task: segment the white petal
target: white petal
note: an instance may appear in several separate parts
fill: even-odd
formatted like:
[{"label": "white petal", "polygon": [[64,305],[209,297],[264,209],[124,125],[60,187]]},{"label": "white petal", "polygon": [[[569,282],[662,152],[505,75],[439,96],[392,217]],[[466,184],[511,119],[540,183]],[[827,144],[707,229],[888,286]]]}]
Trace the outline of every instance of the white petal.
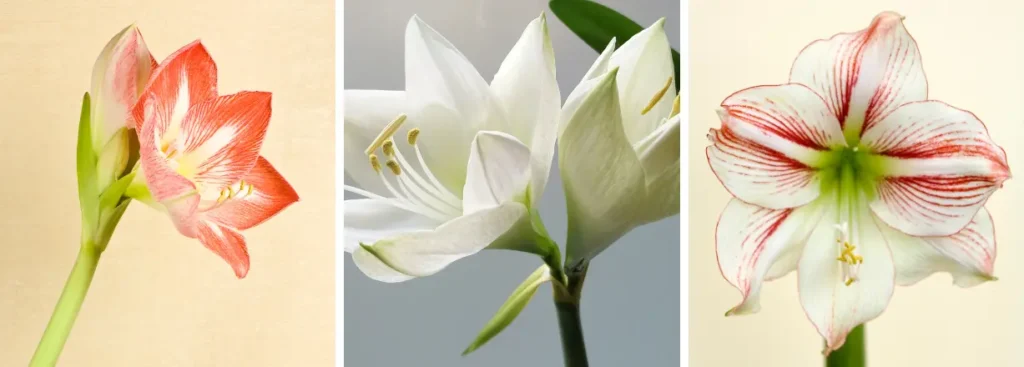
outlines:
[{"label": "white petal", "polygon": [[[806,314],[826,343],[826,353],[842,346],[848,333],[855,327],[879,316],[888,304],[894,289],[894,266],[890,251],[877,225],[866,208],[859,208],[853,213],[858,216],[852,220],[845,218],[832,223],[829,218],[841,218],[836,211],[827,212],[815,230],[811,233],[799,263],[798,274],[799,298]],[[858,280],[847,286],[839,263],[840,248],[837,244],[835,224],[848,221],[852,227],[851,241],[864,261],[860,266]]]},{"label": "white petal", "polygon": [[679,161],[680,143],[680,131],[681,117],[677,115],[670,119],[642,141],[635,147],[644,173],[646,183],[648,207],[642,212],[647,221],[652,222],[679,213],[680,177],[680,165]]},{"label": "white petal", "polygon": [[745,203],[737,199],[732,199],[720,217],[716,228],[716,252],[720,271],[727,281],[739,290],[744,300],[729,311],[727,315],[755,313],[760,310],[759,295],[762,283],[773,266],[785,253],[799,253],[810,232],[820,219],[821,210],[819,206],[810,205],[795,209],[772,210]]},{"label": "white petal", "polygon": [[723,129],[710,131],[709,138],[713,144],[705,150],[712,170],[730,193],[746,202],[773,209],[796,207],[805,204],[820,196],[821,178],[816,167],[821,166],[827,157],[827,152],[832,148],[846,146],[838,123],[818,96],[804,86],[793,84],[776,86],[759,86],[737,92],[722,102],[724,110],[720,112]]},{"label": "white petal", "polygon": [[358,269],[370,278],[379,281],[389,283],[394,283],[406,281],[416,277],[402,273],[390,267],[364,248],[360,247],[351,252],[352,258]]},{"label": "white petal", "polygon": [[[344,164],[345,171],[352,179],[357,187],[385,197],[392,196],[382,183],[378,175],[371,166],[365,150],[384,128],[400,114],[408,112],[404,92],[398,91],[358,90],[344,90],[344,118],[345,130],[344,139],[345,143]],[[416,121],[412,119],[407,119],[395,136],[404,137],[407,132],[416,125]],[[401,149],[403,154],[407,156],[413,156],[414,152],[405,144],[396,144],[397,148]]]},{"label": "white petal", "polygon": [[530,169],[531,157],[529,148],[513,136],[502,132],[480,131],[472,143],[467,173],[466,183],[463,193],[463,214],[467,215],[485,209],[492,208],[509,201],[521,201],[525,195],[525,191],[530,180]]},{"label": "white petal", "polygon": [[545,17],[543,15],[529,24],[519,40],[509,53],[496,74],[490,86],[501,105],[508,123],[509,133],[528,146],[533,155],[531,166],[532,173],[531,196],[532,200],[538,200],[542,195],[548,179],[554,154],[558,117],[561,106],[561,96],[555,76],[554,54],[550,41]]},{"label": "white petal", "polygon": [[[664,30],[664,18],[633,36],[614,52],[610,61],[610,67],[621,67],[617,79],[620,96],[620,102],[626,134],[630,142],[636,143],[655,130],[661,121],[669,115],[676,92],[674,86],[675,69],[668,40]],[[667,89],[648,112],[641,113],[667,84]]]},{"label": "white petal", "polygon": [[904,103],[925,100],[927,96],[927,84],[919,51],[915,42],[903,25],[901,15],[891,12],[884,12],[875,17],[868,28],[854,33],[839,34],[829,39],[817,41],[807,46],[799,55],[792,66],[790,82],[805,84],[824,98],[830,109],[851,136],[856,136]]},{"label": "white petal", "polygon": [[992,194],[1010,175],[1005,152],[993,142],[983,124],[970,112],[957,109],[937,100],[905,104],[864,133],[863,144],[875,153],[883,180],[879,183],[877,199],[870,205],[877,216],[894,228],[913,236],[946,236],[957,232],[969,222]]},{"label": "white petal", "polygon": [[969,287],[995,279],[993,275],[996,252],[995,232],[991,217],[983,207],[966,227],[954,235],[943,237],[913,237],[886,226],[882,228],[892,251],[896,272],[896,282],[900,285],[911,285],[937,272],[947,272],[952,275],[954,284],[964,287]]},{"label": "white petal", "polygon": [[432,230],[442,224],[441,222],[401,208],[391,203],[387,200],[373,199],[358,199],[354,200],[346,200],[344,210],[345,226],[343,232],[343,239],[344,251],[352,253],[359,248],[360,243],[370,244],[405,233],[428,230]]},{"label": "white petal", "polygon": [[510,202],[493,208],[482,210],[472,214],[454,219],[442,225],[435,230],[400,236],[378,242],[364,248],[389,268],[398,273],[410,276],[421,277],[431,275],[441,270],[454,261],[476,253],[485,248],[504,234],[528,213],[526,207],[520,203]]},{"label": "white petal", "polygon": [[646,197],[643,169],[636,154],[625,135],[621,122],[615,79],[616,69],[584,87],[589,92],[575,97],[583,98],[583,102],[574,102],[579,107],[574,111],[564,112],[562,117],[566,127],[559,139],[559,164],[568,208],[569,232],[567,245],[567,260],[571,262],[586,258],[592,258],[637,224],[631,221],[633,208],[643,204],[642,199]]}]

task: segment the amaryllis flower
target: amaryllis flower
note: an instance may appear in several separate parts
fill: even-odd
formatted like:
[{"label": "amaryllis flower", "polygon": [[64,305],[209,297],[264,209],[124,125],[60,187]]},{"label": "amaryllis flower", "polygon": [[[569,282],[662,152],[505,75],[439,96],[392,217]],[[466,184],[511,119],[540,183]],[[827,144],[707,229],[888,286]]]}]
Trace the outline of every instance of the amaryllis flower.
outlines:
[{"label": "amaryllis flower", "polygon": [[717,232],[717,254],[722,275],[741,292],[744,298],[729,314],[757,312],[761,283],[797,270],[800,301],[808,317],[827,342],[826,353],[840,347],[851,329],[881,314],[889,302],[895,284],[909,285],[935,272],[950,272],[956,284],[967,287],[992,279],[995,247],[993,221],[982,205],[1011,176],[1004,151],[992,141],[981,121],[972,113],[927,98],[927,86],[919,50],[897,14],[889,12],[878,15],[866,29],[811,43],[799,54],[792,68],[789,84],[753,87],[734,93],[722,103],[720,130],[712,130],[707,155],[711,168],[734,197],[720,217]]},{"label": "amaryllis flower", "polygon": [[133,24],[123,29],[110,40],[97,58],[93,68],[90,95],[90,121],[92,146],[98,159],[97,170],[98,188],[102,190],[122,175],[126,168],[130,153],[129,140],[135,133],[128,131],[137,127],[131,112],[157,63],[147,47],[138,28]]},{"label": "amaryllis flower", "polygon": [[406,29],[406,91],[345,90],[345,170],[358,186],[345,186],[346,190],[366,198],[345,201],[344,247],[360,270],[377,281],[398,282],[434,274],[453,262],[490,246],[536,252],[529,213],[543,194],[553,157],[560,97],[555,79],[554,58],[543,15],[529,24],[489,85],[471,63],[446,39],[414,15]]},{"label": "amaryllis flower", "polygon": [[239,231],[258,225],[298,200],[296,192],[273,166],[259,154],[271,115],[271,94],[266,92],[241,92],[229,95],[218,96],[216,88],[217,70],[214,62],[201,43],[196,41],[171,54],[155,71],[133,111],[138,122],[142,176],[154,203],[166,210],[180,233],[191,238],[198,238],[202,244],[227,261],[239,278],[245,277],[249,268],[249,258],[245,240]]}]

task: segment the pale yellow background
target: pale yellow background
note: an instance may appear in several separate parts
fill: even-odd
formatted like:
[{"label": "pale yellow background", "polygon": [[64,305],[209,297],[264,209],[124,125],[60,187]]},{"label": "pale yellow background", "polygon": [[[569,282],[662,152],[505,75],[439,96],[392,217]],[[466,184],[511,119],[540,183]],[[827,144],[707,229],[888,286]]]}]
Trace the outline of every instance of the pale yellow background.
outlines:
[{"label": "pale yellow background", "polygon": [[0,0],[0,265],[0,366],[26,366],[76,256],[80,229],[75,178],[75,141],[81,97],[88,87],[94,58],[112,35],[135,21],[158,61],[194,39],[201,38],[219,66],[219,90],[225,94],[245,89],[273,92],[273,116],[262,152],[296,188],[302,200],[266,223],[246,232],[253,264],[246,280],[236,280],[229,266],[196,241],[179,235],[165,216],[137,203],[130,207],[109,246],[61,360],[61,366],[328,366],[334,364],[334,21],[334,1],[13,1]]},{"label": "pale yellow background", "polygon": [[[760,314],[726,319],[724,312],[741,300],[740,294],[721,277],[715,259],[713,234],[717,217],[730,198],[706,164],[707,129],[720,126],[714,110],[730,93],[752,85],[786,83],[791,63],[801,49],[812,41],[838,33],[863,29],[880,11],[893,10],[906,16],[905,25],[918,42],[929,84],[929,96],[974,112],[985,122],[994,139],[1006,149],[1012,169],[1024,173],[1024,145],[1024,23],[1020,22],[1024,4],[1012,1],[755,1],[691,0],[690,15],[691,110],[690,147],[690,360],[692,366],[822,366],[822,342],[799,306],[795,273],[765,286]],[[1022,243],[1024,228],[1020,206],[1024,199],[1023,183],[1011,179],[987,203],[996,225],[998,248],[996,274],[1001,280],[969,289],[952,287],[948,274],[936,275],[912,287],[898,287],[889,307],[879,318],[867,325],[868,362],[871,367],[911,366],[1024,366],[1024,266]]]}]

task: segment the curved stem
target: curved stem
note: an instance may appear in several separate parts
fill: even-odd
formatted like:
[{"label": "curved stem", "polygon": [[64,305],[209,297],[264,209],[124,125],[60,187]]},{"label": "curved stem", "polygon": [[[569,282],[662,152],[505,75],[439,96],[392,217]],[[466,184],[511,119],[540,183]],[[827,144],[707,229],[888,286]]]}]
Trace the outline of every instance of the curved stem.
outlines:
[{"label": "curved stem", "polygon": [[582,288],[586,273],[588,264],[585,263],[575,269],[565,269],[567,284],[553,283],[554,299],[558,317],[565,367],[588,367],[588,363],[579,310]]},{"label": "curved stem", "polygon": [[50,367],[55,365],[67,340],[91,283],[96,270],[102,251],[91,243],[86,243],[81,246],[79,254],[52,315],[29,365],[31,367]]},{"label": "curved stem", "polygon": [[843,346],[829,354],[826,358],[826,367],[863,367],[866,365],[865,340],[865,326],[862,324],[853,329],[849,334]]}]

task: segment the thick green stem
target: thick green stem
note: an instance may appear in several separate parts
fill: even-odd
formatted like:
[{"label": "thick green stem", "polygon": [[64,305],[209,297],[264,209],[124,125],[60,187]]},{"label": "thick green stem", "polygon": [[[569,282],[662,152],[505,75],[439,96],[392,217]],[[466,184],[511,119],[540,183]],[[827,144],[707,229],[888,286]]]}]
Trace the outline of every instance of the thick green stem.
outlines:
[{"label": "thick green stem", "polygon": [[826,359],[826,367],[862,367],[866,366],[865,341],[865,336],[864,325],[859,325],[851,331],[842,347],[828,355]]},{"label": "thick green stem", "polygon": [[566,279],[566,284],[554,283],[554,299],[558,317],[565,367],[588,367],[588,363],[580,315],[580,303],[582,287],[586,274],[588,264],[585,263],[575,269],[565,269]]},{"label": "thick green stem", "polygon": [[81,246],[79,254],[48,324],[30,363],[29,367],[48,367],[55,366],[70,333],[93,278],[102,252],[100,248],[90,243],[86,243]]}]

